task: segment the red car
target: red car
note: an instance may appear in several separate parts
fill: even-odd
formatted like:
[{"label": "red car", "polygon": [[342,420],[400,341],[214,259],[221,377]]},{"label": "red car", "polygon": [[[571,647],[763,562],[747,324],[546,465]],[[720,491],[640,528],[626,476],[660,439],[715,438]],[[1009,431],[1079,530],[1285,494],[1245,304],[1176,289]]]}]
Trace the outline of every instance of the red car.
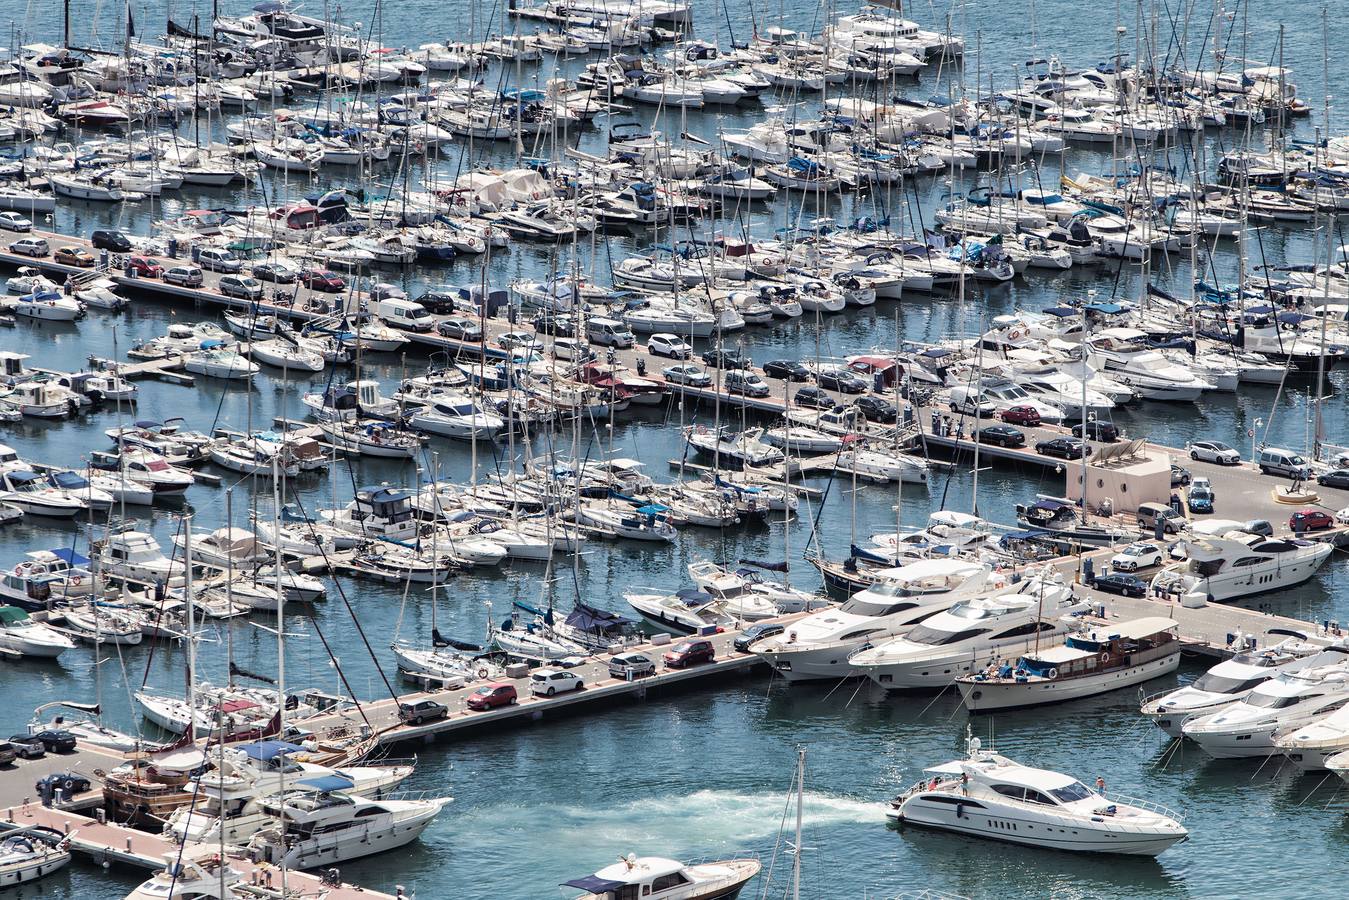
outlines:
[{"label": "red car", "polygon": [[715,651],[712,644],[706,640],[687,640],[678,644],[663,655],[663,662],[667,668],[682,668],[692,665],[711,662],[715,660]]},{"label": "red car", "polygon": [[1334,526],[1335,522],[1332,516],[1324,511],[1313,509],[1305,509],[1295,512],[1289,519],[1289,527],[1296,533],[1330,528]]},{"label": "red car", "polygon": [[126,267],[134,272],[136,277],[147,278],[161,278],[164,272],[164,268],[156,259],[140,256],[131,256],[126,263]]},{"label": "red car", "polygon": [[312,269],[308,269],[301,272],[297,280],[312,290],[329,293],[338,293],[345,290],[346,284],[344,280],[331,271]]},{"label": "red car", "polygon": [[470,709],[481,711],[507,706],[515,703],[518,698],[517,691],[514,685],[503,683],[497,683],[480,687],[467,697],[466,704]]},{"label": "red car", "polygon": [[1038,427],[1041,423],[1041,418],[1038,412],[1034,407],[1026,406],[1013,406],[1003,411],[1000,415],[1002,421],[1006,423],[1030,427]]}]

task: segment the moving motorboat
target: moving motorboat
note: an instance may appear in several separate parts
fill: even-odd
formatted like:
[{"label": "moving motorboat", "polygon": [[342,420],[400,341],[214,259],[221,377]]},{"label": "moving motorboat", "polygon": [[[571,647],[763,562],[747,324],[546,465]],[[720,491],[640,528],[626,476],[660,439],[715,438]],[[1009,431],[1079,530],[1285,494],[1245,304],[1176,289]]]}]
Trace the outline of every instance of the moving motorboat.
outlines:
[{"label": "moving motorboat", "polygon": [[633,898],[656,900],[736,900],[744,886],[760,872],[761,864],[755,859],[735,859],[687,865],[672,859],[656,857],[640,857],[629,853],[619,861],[590,875],[564,882],[562,887],[582,891],[578,894],[567,893],[569,900],[615,900]]}]

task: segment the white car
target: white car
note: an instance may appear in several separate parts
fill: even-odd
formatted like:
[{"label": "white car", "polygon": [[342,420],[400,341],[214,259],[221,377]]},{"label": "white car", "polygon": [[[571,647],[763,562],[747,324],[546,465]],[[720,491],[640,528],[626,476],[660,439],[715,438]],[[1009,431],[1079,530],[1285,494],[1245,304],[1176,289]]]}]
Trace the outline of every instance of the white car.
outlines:
[{"label": "white car", "polygon": [[570,672],[554,668],[542,668],[532,671],[530,678],[530,692],[534,695],[554,696],[555,694],[579,689],[583,687],[583,682],[581,678]]},{"label": "white car", "polygon": [[1225,443],[1218,441],[1205,440],[1190,443],[1190,459],[1195,460],[1212,462],[1222,465],[1236,465],[1240,463],[1241,459],[1238,451]]},{"label": "white car", "polygon": [[45,239],[37,238],[26,238],[14,242],[9,245],[9,251],[14,254],[26,255],[39,258],[48,256],[50,252],[50,247]]},{"label": "white car", "polygon": [[1151,543],[1137,543],[1129,546],[1112,557],[1110,563],[1113,571],[1130,572],[1149,566],[1161,564],[1165,556],[1165,551],[1161,546]]},{"label": "white car", "polygon": [[536,335],[530,332],[516,331],[499,334],[495,342],[503,350],[512,351],[522,349],[528,352],[541,350],[541,346]]},{"label": "white car", "polygon": [[14,211],[0,212],[0,229],[16,232],[28,232],[32,230],[33,224],[31,220]]},{"label": "white car", "polygon": [[662,373],[666,381],[673,384],[678,384],[696,387],[707,387],[713,384],[712,376],[699,366],[691,364],[682,364],[664,368]]},{"label": "white car", "polygon": [[657,333],[650,336],[647,345],[647,350],[650,355],[659,356],[680,360],[688,359],[692,355],[693,347],[672,333]]}]

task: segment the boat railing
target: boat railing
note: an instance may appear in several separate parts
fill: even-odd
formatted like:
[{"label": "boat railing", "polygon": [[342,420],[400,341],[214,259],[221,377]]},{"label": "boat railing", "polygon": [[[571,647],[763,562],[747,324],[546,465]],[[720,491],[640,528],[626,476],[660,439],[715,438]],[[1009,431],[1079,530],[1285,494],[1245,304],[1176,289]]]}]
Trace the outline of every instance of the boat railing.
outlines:
[{"label": "boat railing", "polygon": [[1140,708],[1144,708],[1176,692],[1176,688],[1172,687],[1149,695],[1143,695],[1141,691],[1139,692],[1140,696]]},{"label": "boat railing", "polygon": [[1183,820],[1182,815],[1170,808],[1160,804],[1113,792],[1102,792],[1100,796],[1111,803],[1133,807],[1161,815],[1179,822]]}]

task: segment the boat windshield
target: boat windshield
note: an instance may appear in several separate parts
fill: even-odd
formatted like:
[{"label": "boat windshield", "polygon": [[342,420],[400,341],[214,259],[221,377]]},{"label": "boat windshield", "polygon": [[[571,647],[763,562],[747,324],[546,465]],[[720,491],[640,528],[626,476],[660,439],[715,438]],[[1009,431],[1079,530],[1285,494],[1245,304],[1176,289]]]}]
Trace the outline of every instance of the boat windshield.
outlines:
[{"label": "boat windshield", "polygon": [[988,632],[988,628],[974,628],[957,631],[949,631],[924,625],[918,625],[907,634],[906,640],[916,643],[934,646],[942,646],[966,641]]},{"label": "boat windshield", "polygon": [[1228,677],[1207,672],[1194,682],[1194,688],[1201,691],[1224,694],[1232,694],[1250,690],[1267,680],[1265,674],[1245,679]]},{"label": "boat windshield", "polygon": [[900,612],[916,607],[918,603],[908,602],[889,602],[868,600],[855,595],[840,607],[839,612],[858,616],[873,617],[882,616]]},{"label": "boat windshield", "polygon": [[1265,694],[1253,693],[1246,699],[1246,703],[1251,707],[1267,709],[1280,709],[1288,707],[1300,702],[1304,699],[1312,699],[1295,696],[1276,696]]},{"label": "boat windshield", "polygon": [[1087,799],[1093,796],[1092,792],[1079,782],[1075,781],[1066,786],[1048,791],[1063,804]]}]

